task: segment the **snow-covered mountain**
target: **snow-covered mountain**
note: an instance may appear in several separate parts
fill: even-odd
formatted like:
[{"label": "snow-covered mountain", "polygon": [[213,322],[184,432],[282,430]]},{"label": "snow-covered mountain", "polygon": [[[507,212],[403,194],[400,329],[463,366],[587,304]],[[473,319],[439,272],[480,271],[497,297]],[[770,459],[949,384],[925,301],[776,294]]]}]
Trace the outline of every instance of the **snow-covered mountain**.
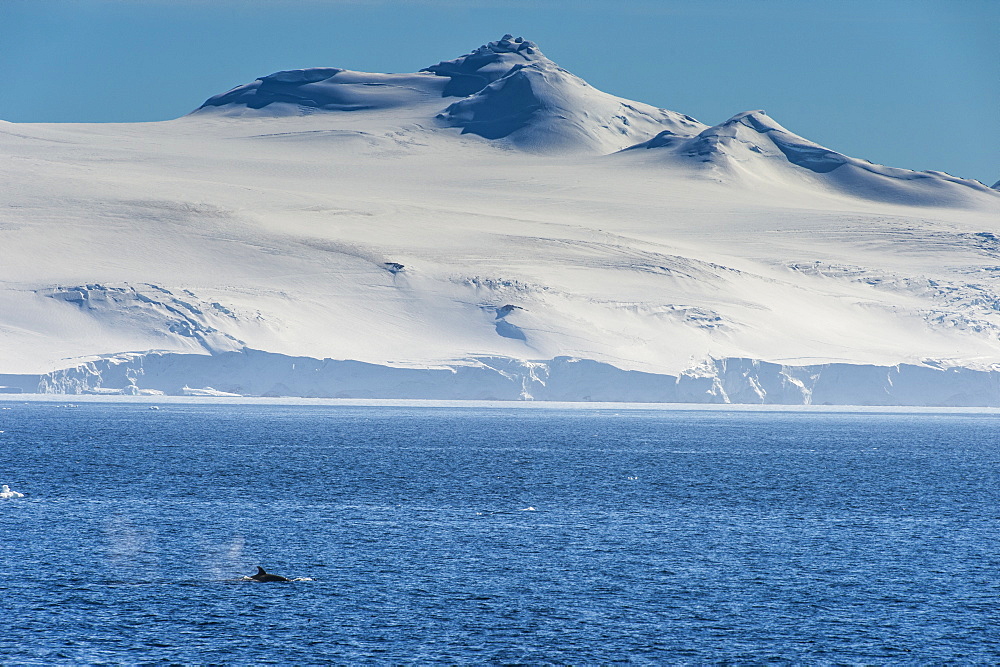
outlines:
[{"label": "snow-covered mountain", "polygon": [[333,396],[726,402],[1000,405],[1000,191],[946,174],[890,168],[851,158],[797,136],[757,110],[710,127],[690,117],[600,92],[546,58],[534,43],[509,36],[413,74],[373,74],[325,67],[274,73],[216,96],[184,118],[154,124],[0,124],[0,384],[31,391],[182,392]]}]

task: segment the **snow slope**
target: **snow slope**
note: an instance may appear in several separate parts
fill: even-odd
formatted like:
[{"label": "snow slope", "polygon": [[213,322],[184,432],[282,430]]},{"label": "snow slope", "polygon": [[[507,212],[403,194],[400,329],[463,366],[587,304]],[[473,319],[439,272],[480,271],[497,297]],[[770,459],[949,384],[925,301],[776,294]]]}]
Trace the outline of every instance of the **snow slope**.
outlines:
[{"label": "snow slope", "polygon": [[57,391],[180,392],[205,388],[251,394],[499,398],[1000,405],[1000,193],[974,181],[872,165],[799,138],[758,111],[709,127],[681,114],[606,95],[551,62],[534,44],[508,37],[416,74],[370,74],[325,68],[276,73],[217,96],[187,117],[160,123],[82,125],[0,124],[0,375],[0,386]]}]

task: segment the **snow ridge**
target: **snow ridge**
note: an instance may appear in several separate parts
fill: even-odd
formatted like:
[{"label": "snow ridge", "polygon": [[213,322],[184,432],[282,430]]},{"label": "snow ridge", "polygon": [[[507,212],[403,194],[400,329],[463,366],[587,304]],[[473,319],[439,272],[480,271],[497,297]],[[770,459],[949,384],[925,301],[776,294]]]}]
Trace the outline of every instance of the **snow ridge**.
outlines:
[{"label": "snow ridge", "polygon": [[412,106],[440,96],[443,86],[442,82],[427,74],[382,74],[358,72],[335,68],[311,68],[277,72],[210,98],[194,112],[214,111],[237,115],[247,110],[256,111],[266,110],[267,115],[297,115],[309,110],[338,111],[370,111]]}]

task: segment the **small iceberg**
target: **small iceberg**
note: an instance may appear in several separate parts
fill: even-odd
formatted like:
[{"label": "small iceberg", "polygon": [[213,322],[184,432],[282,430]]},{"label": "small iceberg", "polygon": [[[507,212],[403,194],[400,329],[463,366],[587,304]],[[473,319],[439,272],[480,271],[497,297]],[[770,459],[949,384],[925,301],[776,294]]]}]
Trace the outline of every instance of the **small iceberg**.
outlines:
[{"label": "small iceberg", "polygon": [[209,386],[202,388],[193,388],[186,385],[181,390],[183,395],[188,396],[215,397],[240,397],[240,394],[217,390]]},{"label": "small iceberg", "polygon": [[7,484],[2,485],[2,490],[0,490],[0,499],[4,499],[23,498],[25,494],[15,491],[11,490]]}]

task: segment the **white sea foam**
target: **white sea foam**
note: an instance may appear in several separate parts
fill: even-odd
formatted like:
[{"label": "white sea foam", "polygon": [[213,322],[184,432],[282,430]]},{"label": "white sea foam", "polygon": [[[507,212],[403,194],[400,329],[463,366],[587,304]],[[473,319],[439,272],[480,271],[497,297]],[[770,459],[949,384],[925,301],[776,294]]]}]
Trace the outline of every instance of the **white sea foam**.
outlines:
[{"label": "white sea foam", "polygon": [[6,499],[23,498],[24,494],[10,489],[8,485],[4,484],[0,490],[0,499]]}]

